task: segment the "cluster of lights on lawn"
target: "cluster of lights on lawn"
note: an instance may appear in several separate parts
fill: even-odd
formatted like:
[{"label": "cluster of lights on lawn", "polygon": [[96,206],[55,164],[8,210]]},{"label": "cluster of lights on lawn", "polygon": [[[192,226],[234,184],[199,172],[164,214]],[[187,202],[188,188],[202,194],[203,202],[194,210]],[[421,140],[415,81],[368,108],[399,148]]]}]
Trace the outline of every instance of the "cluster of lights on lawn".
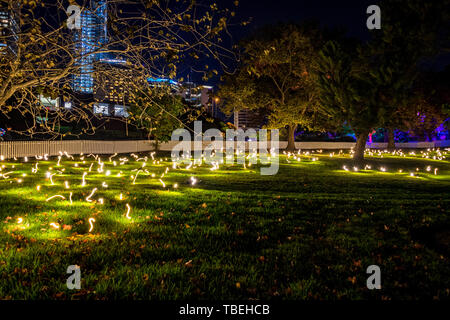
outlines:
[{"label": "cluster of lights on lawn", "polygon": [[[396,150],[391,152],[387,150],[374,150],[370,149],[365,151],[365,155],[372,157],[378,157],[382,158],[391,156],[396,157],[404,157],[402,158],[410,157],[417,158],[420,154],[420,158],[439,161],[445,160],[447,155],[450,150],[449,148],[442,150],[438,149],[428,149],[425,151],[422,150],[418,155],[414,150],[407,153],[401,150]],[[314,162],[320,160],[316,157],[313,157],[313,153],[322,154],[324,150],[308,151],[303,152],[300,150],[294,153],[285,151],[284,153],[287,163],[291,163],[293,161],[301,162],[302,158]],[[342,168],[345,172],[353,172],[368,171],[372,170],[372,165],[365,165],[363,169],[357,166],[343,165]],[[424,171],[438,176],[439,169],[437,167],[427,166]],[[346,157],[345,153],[341,150],[337,153],[333,152],[328,153],[330,158],[337,157]],[[408,176],[419,178],[417,174],[421,171],[418,167],[414,172],[410,172]],[[374,169],[384,173],[389,171],[386,166],[381,166]],[[352,149],[349,154],[351,158],[353,158],[354,150]],[[399,169],[397,173],[403,173],[404,169]]]},{"label": "cluster of lights on lawn", "polygon": [[[164,171],[157,177],[155,173],[151,173],[147,168],[149,162],[155,165],[162,165],[168,159],[155,159],[155,152],[151,152],[149,157],[140,157],[135,154],[129,155],[134,159],[134,163],[128,157],[115,154],[109,157],[107,163],[103,162],[100,155],[90,154],[86,156],[81,154],[78,161],[72,164],[74,168],[81,170],[81,182],[77,186],[84,187],[88,186],[87,176],[94,171],[107,177],[112,177],[111,166],[115,168],[128,164],[139,163],[139,167],[131,170],[132,174],[129,176],[130,184],[135,185],[139,178],[143,180],[147,177],[156,178],[165,190],[168,185],[163,179],[172,170],[180,169],[189,171],[202,165],[205,158],[204,154],[200,159],[174,159],[171,168],[165,167]],[[65,152],[60,152],[55,167],[48,167],[45,176],[51,187],[57,185],[57,178],[63,175],[66,169],[63,162],[64,157],[75,162],[75,157]],[[288,164],[293,161],[302,162],[302,159],[312,162],[320,161],[316,154],[322,155],[324,150],[308,151],[299,151],[294,153],[284,152]],[[391,156],[402,157],[416,157],[420,156],[415,152],[406,153],[401,150],[390,152],[386,150],[366,150],[367,156],[387,157]],[[15,164],[9,168],[4,164],[0,164],[0,177],[12,183],[14,180],[21,184],[28,175],[22,172],[21,178],[10,178],[15,172]],[[104,180],[100,186],[92,186],[88,195],[82,201],[94,204],[104,205],[106,201],[103,197],[95,198],[97,191],[101,188],[105,189],[109,187]],[[450,149],[441,150],[437,148],[419,152],[422,159],[445,160]],[[56,194],[49,197],[44,201],[48,202],[60,200],[68,200],[71,206],[73,193],[69,180],[64,180],[62,184],[69,193],[68,197],[63,194]],[[372,165],[366,165],[361,169],[357,166],[345,165],[341,168],[346,172],[354,172],[376,170],[383,172],[389,172],[388,167],[382,166],[372,169]],[[243,169],[246,169],[246,161],[251,168],[252,162],[258,155],[257,151],[253,150],[246,155],[236,152],[236,156],[244,157]],[[40,172],[39,161],[49,161],[48,155],[34,157],[36,161],[31,167],[31,176],[36,176]],[[124,213],[125,219],[132,220],[131,213],[132,209],[129,203],[125,203]],[[211,171],[219,170],[223,160],[210,161]],[[430,174],[438,175],[439,168],[428,165],[424,171]],[[199,180],[194,176],[190,176],[188,184],[195,187]],[[329,153],[329,157],[345,157],[344,151]],[[90,233],[94,230],[95,218],[91,217],[88,220]],[[52,222],[48,225],[56,230],[61,228],[57,222]],[[409,176],[416,177],[420,169],[416,168],[416,172],[410,172]],[[126,200],[122,191],[117,197],[121,201]],[[43,183],[34,186],[39,193],[42,189]],[[118,170],[117,178],[126,176],[122,171]],[[25,221],[19,216],[16,223],[21,224]],[[26,163],[30,161],[29,157],[24,157],[22,162]],[[180,184],[174,183],[171,188],[178,189]],[[184,169],[180,164],[180,160],[184,160]],[[350,158],[355,153],[351,149]],[[0,155],[0,160],[4,162],[4,157]],[[399,169],[398,173],[403,173],[403,169]],[[72,165],[68,161],[65,165]],[[209,156],[214,157],[214,152]]]},{"label": "cluster of lights on lawn", "polygon": [[[72,197],[74,193],[71,185],[82,188],[87,187],[91,184],[88,179],[91,172],[113,178],[111,169],[115,168],[118,172],[116,176],[118,178],[127,176],[118,167],[126,165],[139,163],[139,167],[132,170],[129,176],[130,184],[135,185],[139,180],[147,177],[156,178],[165,190],[169,185],[162,179],[169,173],[171,169],[183,169],[188,171],[202,165],[205,158],[203,154],[201,159],[192,161],[183,168],[179,162],[173,161],[171,167],[165,167],[163,172],[158,176],[154,173],[149,172],[148,168],[148,164],[161,165],[169,159],[155,159],[155,152],[151,152],[148,157],[140,157],[134,153],[129,156],[120,156],[116,154],[109,156],[107,162],[103,162],[101,155],[90,154],[88,155],[80,154],[77,160],[71,155],[66,152],[59,152],[54,168],[49,166],[45,172],[44,176],[45,181],[35,185],[35,189],[40,193],[43,186],[59,186],[59,177],[65,174],[66,168],[71,167],[81,171],[79,174],[80,178],[73,177],[71,182],[66,179],[61,181],[62,187],[70,194],[56,194],[47,196],[44,202],[50,202],[60,200],[68,200],[71,206],[73,203]],[[98,191],[109,187],[106,181],[102,181],[100,186],[92,186],[87,196],[78,200],[97,205],[104,205],[106,202],[105,198],[97,197]],[[39,176],[45,164],[39,161],[49,161],[49,156],[46,154],[42,156],[34,156],[36,162],[31,165],[31,177]],[[14,179],[10,177],[17,172],[10,170],[6,172],[7,166],[5,163],[0,166],[0,177],[12,183]],[[129,203],[125,203],[124,213],[125,219],[132,220],[131,214],[132,209]],[[93,232],[96,219],[93,217],[88,218],[89,228],[89,232]],[[210,170],[215,171],[219,169],[220,165],[223,161],[212,162]],[[198,183],[198,179],[194,176],[189,177],[188,185],[194,186]],[[55,230],[60,229],[60,224],[56,222],[50,222],[49,226]],[[32,161],[32,157],[24,157],[22,162],[26,163]],[[117,196],[121,202],[125,199],[123,191]],[[23,183],[23,178],[15,178],[17,183]],[[18,224],[22,224],[24,220],[21,216],[17,221]],[[180,184],[174,183],[172,189],[178,189]],[[1,155],[0,160],[4,162],[5,158]],[[64,162],[65,158],[73,162]],[[129,157],[134,158],[134,162],[130,161]],[[9,168],[15,169],[15,164]],[[26,173],[21,176],[26,177]],[[78,179],[78,183],[73,182]]]}]

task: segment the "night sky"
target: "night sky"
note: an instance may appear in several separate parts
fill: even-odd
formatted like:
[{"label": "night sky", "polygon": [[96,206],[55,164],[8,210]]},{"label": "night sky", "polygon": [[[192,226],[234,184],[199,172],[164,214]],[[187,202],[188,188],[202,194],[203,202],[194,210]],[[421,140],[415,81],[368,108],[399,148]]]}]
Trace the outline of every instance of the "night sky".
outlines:
[{"label": "night sky", "polygon": [[[228,8],[236,12],[236,16],[232,22],[236,23],[242,21],[251,21],[249,25],[245,26],[233,26],[229,28],[232,38],[226,41],[229,46],[250,35],[257,29],[265,25],[276,24],[280,22],[291,23],[289,22],[315,21],[328,28],[337,28],[345,30],[348,36],[359,38],[363,40],[367,39],[369,34],[366,24],[368,14],[366,13],[367,7],[373,4],[378,4],[379,0],[264,0],[240,0],[238,8],[234,4],[235,0],[217,0],[216,3],[222,8]],[[189,75],[190,79],[198,83],[203,83],[202,75],[191,71],[189,64],[182,64],[179,69],[179,75],[185,78]],[[219,77],[214,77],[207,82],[211,85],[217,85],[220,81]],[[205,63],[220,70],[220,68],[216,61],[210,60]],[[212,1],[206,0],[200,4],[207,5]]]},{"label": "night sky", "polygon": [[[267,24],[274,24],[278,22],[300,22],[306,20],[315,20],[328,27],[345,27],[349,35],[365,39],[368,34],[366,26],[366,21],[368,16],[366,12],[368,6],[380,2],[376,0],[271,0],[241,0],[236,14],[242,19],[253,18],[251,25],[234,32],[237,37],[247,35],[257,28]],[[231,0],[219,0],[219,3],[230,6]]]},{"label": "night sky", "polygon": [[[235,43],[251,34],[257,29],[265,25],[274,24],[281,22],[301,22],[307,20],[317,21],[323,26],[330,28],[337,28],[345,30],[348,36],[365,40],[369,40],[369,31],[366,26],[366,22],[369,15],[366,13],[368,6],[375,4],[379,4],[380,0],[263,0],[240,0],[237,9],[233,2],[236,0],[217,0],[218,5],[223,8],[227,7],[236,11],[235,22],[240,21],[245,21],[251,18],[251,23],[246,26],[239,26],[231,27],[230,30],[232,37],[231,42]],[[450,55],[446,54],[432,61],[426,62],[427,68],[439,71],[450,65]],[[201,75],[190,73],[191,79],[200,83],[202,82]],[[208,80],[210,85],[217,85],[219,81],[218,77]],[[187,74],[188,66],[184,66],[183,77]],[[209,65],[215,65],[214,61],[210,61]],[[208,0],[202,3],[210,3]],[[383,7],[381,9],[383,18]]]}]

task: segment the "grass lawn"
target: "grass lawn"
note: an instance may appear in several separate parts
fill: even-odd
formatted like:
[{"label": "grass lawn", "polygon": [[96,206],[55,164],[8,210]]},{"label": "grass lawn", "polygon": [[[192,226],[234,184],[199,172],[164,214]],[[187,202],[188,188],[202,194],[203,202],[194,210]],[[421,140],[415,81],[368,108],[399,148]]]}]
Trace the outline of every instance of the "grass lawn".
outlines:
[{"label": "grass lawn", "polygon": [[[4,160],[0,180],[0,299],[148,299],[163,300],[186,299],[380,299],[450,299],[450,163],[448,159],[432,160],[435,152],[425,160],[417,150],[417,155],[402,157],[383,155],[367,156],[367,170],[353,171],[349,155],[330,157],[328,153],[301,156],[301,161],[280,156],[280,169],[276,176],[261,176],[257,167],[223,166],[212,172],[209,166],[187,169],[172,169],[170,161],[161,155],[154,161],[149,157],[147,163],[130,155],[113,157],[101,156],[104,172],[98,172],[100,165],[92,156],[70,160],[65,155],[57,166],[58,159]],[[380,265],[382,276],[382,289],[370,291],[366,286],[366,267]],[[81,266],[82,290],[66,289],[67,267],[75,264]],[[88,172],[85,177],[86,186],[82,186],[82,172]],[[198,181],[193,186],[190,177],[195,177]],[[119,165],[124,156],[130,161]],[[38,171],[32,174],[38,161]]]}]

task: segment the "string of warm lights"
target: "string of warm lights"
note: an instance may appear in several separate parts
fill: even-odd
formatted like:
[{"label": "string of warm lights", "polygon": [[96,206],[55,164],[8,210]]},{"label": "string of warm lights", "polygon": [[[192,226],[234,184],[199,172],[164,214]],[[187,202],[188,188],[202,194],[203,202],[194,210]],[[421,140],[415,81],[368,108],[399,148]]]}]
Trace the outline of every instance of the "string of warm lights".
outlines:
[{"label": "string of warm lights", "polygon": [[[223,163],[223,159],[215,161],[216,152],[211,152],[207,157],[204,153],[200,159],[194,160],[184,156],[174,161],[168,166],[163,166],[168,159],[155,159],[155,152],[150,153],[149,157],[132,154],[128,157],[115,154],[109,157],[107,162],[102,161],[101,156],[93,154],[86,156],[80,154],[77,162],[74,156],[63,151],[55,159],[54,168],[48,164],[49,160],[48,154],[35,156],[36,162],[30,163],[32,176],[17,170],[14,164],[2,163],[0,167],[0,174],[4,181],[23,183],[30,179],[40,178],[39,166],[46,168],[44,178],[51,183],[39,183],[34,186],[39,193],[44,185],[45,189],[52,189],[54,195],[49,197],[46,195],[45,202],[50,202],[55,199],[66,200],[72,205],[75,201],[82,201],[83,197],[77,196],[76,188],[87,186],[87,177],[89,172],[94,172],[89,176],[93,177],[101,175],[113,179],[120,179],[120,188],[126,188],[128,184],[135,185],[138,176],[142,176],[142,181],[149,177],[154,178],[158,175],[158,180],[165,191],[170,191],[166,182],[171,172],[186,170],[194,170],[204,165],[209,166],[209,171],[218,171]],[[427,159],[431,161],[444,161],[448,155],[449,149],[442,150],[438,149],[429,149],[425,151],[416,152],[412,151],[407,153],[401,150],[392,151],[367,149],[365,154],[371,157],[377,157],[385,159],[389,157],[409,157]],[[393,174],[397,172],[406,176],[418,178],[425,174],[438,176],[439,168],[434,165],[428,165],[423,169],[417,168],[413,171],[402,169],[390,169],[385,165],[378,165],[372,169],[372,165],[367,164],[362,167],[346,165],[341,168],[346,172],[362,173],[369,171],[376,171]],[[353,157],[353,150],[346,154],[342,150],[324,155],[322,150],[310,150],[304,151],[300,150],[294,153],[290,152],[283,152],[287,163],[291,163],[292,161],[308,163],[320,162],[320,157],[339,158]],[[95,179],[89,179],[91,191],[84,199],[88,203],[103,205],[107,203],[108,197],[104,195],[96,200],[92,197],[100,190],[109,188],[109,182],[103,181],[95,183]],[[243,158],[242,168],[249,169],[256,161],[258,154],[257,150],[253,150],[247,154],[237,151],[234,155]],[[200,181],[191,174],[188,184],[192,187],[196,186]],[[131,221],[131,204],[125,203],[126,210],[125,217]],[[89,218],[89,233],[94,229],[95,218]],[[60,229],[60,225],[56,221],[49,224],[55,230]],[[59,194],[53,190],[61,187],[69,193]],[[149,160],[160,171],[155,173],[148,164]],[[118,200],[125,200],[124,192],[119,190]],[[276,156],[275,150],[271,148],[268,158]],[[72,178],[68,179],[62,178],[67,170]],[[179,183],[171,183],[172,189],[179,189]],[[81,184],[73,182],[73,179],[79,179],[81,175]],[[23,223],[23,217],[18,217],[17,224]],[[22,163],[28,163],[29,159],[24,157]],[[184,168],[180,165],[183,161],[188,164]],[[1,161],[5,161],[4,157],[0,156]],[[131,170],[127,166],[135,166]],[[120,161],[114,161],[115,156]]]}]

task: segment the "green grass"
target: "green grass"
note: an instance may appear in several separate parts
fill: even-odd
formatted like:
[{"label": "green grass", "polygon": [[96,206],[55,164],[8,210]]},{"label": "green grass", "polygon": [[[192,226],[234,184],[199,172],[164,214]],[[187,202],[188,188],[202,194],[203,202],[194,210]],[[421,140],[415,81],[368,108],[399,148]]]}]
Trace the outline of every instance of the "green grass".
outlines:
[{"label": "green grass", "polygon": [[[213,172],[205,165],[199,168],[170,170],[163,178],[165,189],[159,179],[171,162],[153,163],[149,160],[132,185],[132,177],[143,163],[128,155],[129,163],[118,165],[120,155],[112,159],[117,161],[116,167],[104,156],[105,167],[102,173],[97,172],[98,165],[92,157],[74,161],[64,157],[58,167],[57,159],[39,160],[38,173],[31,173],[36,161],[3,161],[2,173],[13,172],[0,179],[0,299],[146,299],[163,300],[186,299],[408,299],[449,299],[450,295],[450,198],[450,161],[423,159],[420,155],[401,158],[387,155],[367,157],[366,163],[373,169],[347,173],[342,167],[353,168],[348,155],[330,158],[328,154],[315,153],[318,162],[303,154],[301,162],[281,156],[279,173],[274,176],[260,176],[258,167],[224,166]],[[382,290],[369,291],[366,287],[366,267],[379,264],[382,274]],[[66,289],[67,267],[74,264],[81,266],[82,290]],[[93,162],[92,170],[86,177],[86,186],[81,186],[81,176]],[[52,167],[54,186],[44,175]],[[94,187],[98,188],[90,203],[85,200]],[[45,200],[58,193],[67,199]],[[127,202],[131,206],[130,219],[125,218]],[[91,216],[96,219],[91,233],[88,220]],[[190,184],[191,175],[199,179],[195,187]],[[65,189],[63,181],[68,181],[71,189]],[[104,199],[104,205],[96,202],[100,197]],[[380,172],[379,167],[386,167],[388,172]],[[417,177],[410,177],[410,172],[416,172]],[[52,228],[51,223],[58,224],[58,229]],[[72,205],[68,198],[72,191]]]}]

